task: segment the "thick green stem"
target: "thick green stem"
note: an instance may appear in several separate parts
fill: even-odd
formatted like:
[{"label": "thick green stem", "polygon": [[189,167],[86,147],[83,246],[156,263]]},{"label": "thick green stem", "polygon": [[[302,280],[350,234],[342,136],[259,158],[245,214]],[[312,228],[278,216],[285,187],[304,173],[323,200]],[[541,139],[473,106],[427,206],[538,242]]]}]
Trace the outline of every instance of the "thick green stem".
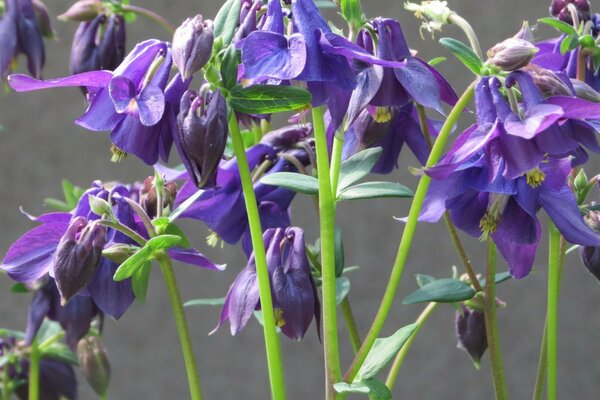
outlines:
[{"label": "thick green stem", "polygon": [[231,136],[234,150],[238,165],[250,230],[259,288],[260,301],[263,319],[263,326],[272,398],[276,400],[286,399],[284,373],[279,339],[276,329],[270,283],[268,272],[260,218],[249,167],[243,142],[235,114],[232,111],[229,121],[229,132]]},{"label": "thick green stem", "polygon": [[40,356],[37,339],[34,339],[31,345],[30,350],[29,368],[28,385],[28,400],[39,400],[39,366]]},{"label": "thick green stem", "polygon": [[457,26],[464,32],[468,39],[470,43],[471,48],[477,55],[483,61],[483,54],[476,34],[471,25],[466,20],[456,13],[452,12],[448,18],[448,22]]},{"label": "thick green stem", "polygon": [[397,355],[389,372],[385,383],[388,388],[392,390],[399,371],[408,352],[417,335],[422,327],[437,307],[439,303],[431,302],[427,306],[419,316],[416,321],[416,325],[415,329],[409,338],[401,348]]},{"label": "thick green stem", "polygon": [[334,399],[339,397],[332,386],[341,380],[341,368],[340,364],[337,323],[335,249],[335,207],[330,178],[330,167],[324,119],[324,110],[322,106],[312,109],[312,115],[315,140],[319,189],[319,203],[322,275],[323,317],[323,329],[324,335],[323,339],[326,377],[326,400]]},{"label": "thick green stem", "polygon": [[498,326],[496,312],[497,307],[496,300],[495,282],[496,264],[496,247],[492,240],[488,240],[488,252],[486,274],[485,296],[484,301],[484,308],[486,332],[490,356],[495,395],[496,400],[506,400],[508,397],[505,380],[502,356],[500,349]]},{"label": "thick green stem", "polygon": [[347,327],[352,347],[355,353],[358,351],[361,345],[361,340],[360,336],[353,312],[347,295],[340,305]]},{"label": "thick green stem", "polygon": [[159,253],[156,258],[160,265],[164,278],[167,290],[172,306],[173,313],[178,333],[185,366],[186,370],[191,400],[202,400],[200,379],[198,374],[194,352],[190,333],[174,271],[170,257],[165,253]]},{"label": "thick green stem", "polygon": [[[426,175],[422,175],[416,190],[399,246],[397,254],[387,286],[378,311],[367,335],[364,340],[360,350],[355,357],[345,377],[346,382],[351,382],[357,374],[383,327],[396,296],[397,289],[400,282],[417,225],[418,219],[431,179]],[[448,116],[440,132],[425,166],[431,167],[440,159],[452,129],[457,122],[463,111],[471,101],[474,91],[474,84],[471,84],[458,101]]]},{"label": "thick green stem", "polygon": [[163,27],[169,34],[173,35],[175,31],[175,27],[168,21],[164,18],[158,14],[152,11],[145,8],[131,5],[125,5],[120,7],[125,11],[129,11],[139,15],[143,16],[156,23]]},{"label": "thick green stem", "polygon": [[544,391],[547,373],[547,319],[546,319],[541,343],[537,374],[536,375],[536,380],[534,389],[533,400],[542,400],[542,398]]},{"label": "thick green stem", "polygon": [[556,228],[552,222],[549,222],[549,249],[548,272],[548,288],[547,311],[547,400],[556,400],[557,396],[557,355],[558,341],[557,337],[558,317],[558,302],[560,275],[560,233]]}]

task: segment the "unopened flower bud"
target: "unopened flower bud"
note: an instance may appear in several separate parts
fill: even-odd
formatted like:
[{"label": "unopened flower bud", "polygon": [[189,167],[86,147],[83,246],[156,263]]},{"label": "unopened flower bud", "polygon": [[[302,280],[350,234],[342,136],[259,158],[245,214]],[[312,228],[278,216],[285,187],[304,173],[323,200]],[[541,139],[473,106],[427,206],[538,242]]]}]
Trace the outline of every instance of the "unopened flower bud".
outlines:
[{"label": "unopened flower bud", "polygon": [[533,79],[536,85],[542,93],[543,97],[547,97],[559,95],[568,96],[572,96],[573,94],[568,86],[560,77],[550,70],[540,67],[534,64],[528,64],[524,69]]},{"label": "unopened flower bud", "polygon": [[110,378],[110,365],[103,345],[99,337],[92,336],[88,338],[84,338],[79,341],[77,347],[77,353],[81,370],[88,382],[97,395],[101,396],[105,394],[109,384]]},{"label": "unopened flower bud", "polygon": [[554,17],[566,23],[573,24],[573,20],[571,12],[569,9],[569,4],[573,4],[578,15],[579,21],[588,21],[591,17],[590,8],[590,4],[588,0],[553,0],[550,7],[550,14]]},{"label": "unopened flower bud", "polygon": [[64,20],[68,20],[81,22],[90,21],[94,19],[102,10],[102,5],[100,0],[80,0],[72,5],[66,12],[58,16],[59,19]]},{"label": "unopened flower bud", "polygon": [[53,263],[54,277],[61,296],[61,303],[65,304],[86,285],[94,275],[102,257],[102,249],[105,243],[106,229],[101,225],[94,223],[88,223],[85,217],[77,217],[70,224],[67,230],[61,239],[54,255]]},{"label": "unopened flower bud", "polygon": [[515,38],[525,40],[531,43],[535,43],[535,39],[533,35],[533,33],[529,25],[528,21],[523,21],[522,28],[512,37]]},{"label": "unopened flower bud", "polygon": [[18,47],[21,52],[27,56],[27,67],[32,76],[39,79],[41,78],[42,69],[45,63],[45,51],[41,29],[38,23],[34,6],[31,0],[22,0],[18,2],[19,9],[17,23]]},{"label": "unopened flower bud", "polygon": [[182,96],[180,111],[178,118],[178,133],[175,141],[182,160],[190,176],[199,188],[206,186],[214,186],[216,182],[216,174],[226,146],[228,131],[226,101],[219,91],[212,92],[209,100],[205,100],[203,96],[197,96],[193,91],[188,91]]},{"label": "unopened flower bud", "polygon": [[212,21],[208,20],[205,21],[201,15],[196,15],[195,17],[186,19],[176,30],[173,38],[172,49],[173,61],[184,80],[188,79],[191,75],[200,70],[209,60],[212,54],[212,49],[214,38],[212,27]]},{"label": "unopened flower bud", "polygon": [[587,100],[595,102],[600,102],[600,93],[598,92],[589,85],[581,80],[575,79],[570,79],[571,83],[575,90],[577,97]]},{"label": "unopened flower bud", "polygon": [[102,250],[102,256],[118,264],[122,263],[130,257],[136,251],[130,245],[122,244],[116,244]]},{"label": "unopened flower bud", "polygon": [[488,50],[487,55],[490,59],[489,62],[505,71],[513,71],[521,68],[527,65],[538,51],[538,48],[528,41],[523,39],[513,38],[509,38],[495,45],[495,46]]},{"label": "unopened flower bud", "polygon": [[485,318],[482,312],[470,309],[462,305],[461,310],[456,312],[456,332],[458,340],[458,347],[463,349],[468,352],[476,367],[479,368],[481,358],[485,352],[488,346],[485,326]]},{"label": "unopened flower bud", "polygon": [[[144,180],[143,186],[140,191],[140,204],[150,218],[154,218],[157,214],[157,195],[156,188],[154,184],[154,177],[149,177]],[[164,182],[162,197],[163,208],[172,207],[174,203],[177,193],[177,187],[176,183],[172,181]]]}]

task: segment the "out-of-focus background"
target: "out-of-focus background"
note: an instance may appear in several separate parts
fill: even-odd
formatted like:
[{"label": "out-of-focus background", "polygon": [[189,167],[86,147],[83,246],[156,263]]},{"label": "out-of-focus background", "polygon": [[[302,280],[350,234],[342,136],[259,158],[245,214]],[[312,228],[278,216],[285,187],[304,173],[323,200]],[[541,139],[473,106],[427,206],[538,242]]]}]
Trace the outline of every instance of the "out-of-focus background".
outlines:
[{"label": "out-of-focus background", "polygon": [[[33,93],[0,95],[0,182],[0,256],[12,242],[34,225],[18,211],[20,206],[32,214],[44,213],[43,198],[60,196],[61,177],[85,187],[95,179],[131,182],[152,175],[151,169],[132,156],[117,164],[109,162],[109,134],[89,132],[72,124],[86,106],[78,89],[59,89]],[[188,391],[177,337],[160,271],[154,269],[146,305],[134,304],[120,321],[106,321],[104,339],[112,366],[110,399],[187,399]],[[443,399],[492,399],[488,354],[483,357],[481,370],[476,371],[466,353],[456,348],[453,308],[444,305],[436,311],[417,338],[405,362],[394,390],[394,398]],[[365,334],[377,309],[404,226],[392,217],[406,215],[408,199],[343,203],[339,208],[338,220],[344,232],[347,265],[359,265],[360,269],[351,273],[352,287],[350,296],[361,334]],[[227,325],[211,336],[207,335],[218,322],[220,307],[187,308],[206,399],[269,399],[262,329],[253,319],[238,337],[231,337]],[[567,256],[560,302],[559,398],[597,399],[600,380],[600,288],[597,281],[583,268],[576,254]],[[520,281],[510,280],[499,287],[498,294],[509,306],[498,313],[505,367],[511,399],[527,399],[532,393],[545,314],[546,271],[545,245],[540,247],[534,273]],[[420,305],[402,306],[401,299],[417,287],[412,275],[423,272],[438,277],[450,276],[452,265],[460,266],[443,224],[419,226],[399,294],[384,331],[384,336],[413,321],[422,309]],[[501,1],[449,0],[450,6],[473,24],[484,50],[519,30],[522,20],[534,21],[548,14],[549,0],[505,0]],[[226,273],[217,273],[179,264],[176,269],[184,299],[222,297],[245,262],[239,246],[213,250],[204,244],[208,229],[199,223],[184,223],[196,245],[217,262],[229,264]],[[419,22],[395,0],[362,0],[365,13],[373,17],[381,15],[400,19],[409,43],[426,60],[442,55],[449,58],[439,67],[459,93],[473,76],[436,42],[440,37],[451,36],[466,41],[459,29],[447,26],[433,41],[430,34],[419,35]],[[301,343],[282,338],[289,399],[323,399],[322,349],[313,325]],[[212,19],[219,7],[219,0],[202,2],[187,0],[139,0],[135,3],[156,11],[177,25],[186,17],[199,13]],[[9,294],[10,278],[0,275],[0,327],[24,330],[30,295]],[[54,21],[59,41],[47,42],[47,61],[44,74],[47,78],[66,75],[71,39],[77,24]],[[309,242],[316,238],[315,214],[311,202],[299,195],[292,208],[293,222],[306,229]],[[128,28],[128,49],[143,38],[171,39],[158,27],[141,18]],[[396,180],[414,188],[417,181],[406,170],[417,163],[407,150],[401,157],[399,170],[385,179]],[[484,245],[462,234],[477,271],[483,271]],[[353,354],[341,320],[340,331],[343,365],[347,367]],[[52,16],[65,11],[72,2],[63,0],[46,1]],[[81,378],[80,399],[96,398]],[[535,33],[542,38],[552,33],[546,28]],[[328,18],[336,18],[334,11],[327,11]],[[501,261],[499,270],[507,269]]]}]

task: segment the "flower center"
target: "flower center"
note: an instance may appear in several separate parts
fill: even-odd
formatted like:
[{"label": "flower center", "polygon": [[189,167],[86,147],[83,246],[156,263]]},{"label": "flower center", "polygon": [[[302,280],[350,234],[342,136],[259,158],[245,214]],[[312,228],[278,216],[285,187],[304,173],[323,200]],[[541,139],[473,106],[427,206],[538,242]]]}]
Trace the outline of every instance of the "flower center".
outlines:
[{"label": "flower center", "polygon": [[503,212],[509,199],[509,196],[505,194],[492,193],[489,200],[488,207],[484,215],[479,222],[479,226],[482,232],[482,233],[479,239],[482,241],[488,240],[490,235],[496,231],[500,221]]},{"label": "flower center", "polygon": [[378,106],[377,108],[376,106],[375,114],[374,118],[377,123],[385,123],[390,121],[392,117],[389,107],[384,107]]},{"label": "flower center", "polygon": [[526,173],[526,181],[527,183],[530,187],[535,188],[539,186],[543,182],[545,178],[545,174],[537,167]]},{"label": "flower center", "polygon": [[210,230],[209,229],[209,234],[206,239],[206,243],[211,247],[216,247],[220,244],[220,248],[224,248],[224,242],[219,236],[217,232]]}]

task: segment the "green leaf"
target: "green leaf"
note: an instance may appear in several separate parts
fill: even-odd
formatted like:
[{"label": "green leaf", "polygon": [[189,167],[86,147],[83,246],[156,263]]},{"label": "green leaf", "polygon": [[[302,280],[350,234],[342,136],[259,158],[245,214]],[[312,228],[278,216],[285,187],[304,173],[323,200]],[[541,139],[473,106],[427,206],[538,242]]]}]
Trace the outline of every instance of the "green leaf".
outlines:
[{"label": "green leaf", "polygon": [[29,292],[29,288],[24,284],[19,282],[14,284],[13,284],[10,289],[10,292],[13,293],[27,293]]},{"label": "green leaf", "polygon": [[353,155],[341,163],[339,180],[338,185],[338,196],[346,188],[369,174],[371,170],[381,156],[382,148],[378,147],[363,150]]},{"label": "green leaf", "polygon": [[277,186],[297,192],[311,195],[318,194],[318,180],[311,176],[299,173],[285,172],[278,172],[265,175],[260,179],[261,183],[269,185]]},{"label": "green leaf", "polygon": [[347,277],[341,276],[337,278],[336,279],[336,304],[340,304],[348,294],[350,290],[351,286],[350,280]]},{"label": "green leaf", "polygon": [[221,297],[223,298],[201,299],[196,299],[190,300],[184,303],[183,307],[198,306],[222,306],[225,302],[225,297]]},{"label": "green leaf", "polygon": [[147,245],[141,248],[119,266],[114,275],[113,278],[114,281],[121,281],[130,277],[140,268],[144,267],[145,263],[153,259],[153,249]]},{"label": "green leaf", "polygon": [[164,234],[152,238],[147,242],[145,247],[149,248],[153,251],[158,251],[174,247],[178,245],[183,240],[180,236],[172,234]]},{"label": "green leaf", "polygon": [[315,3],[319,9],[337,9],[338,7],[334,2],[326,0],[316,0]]},{"label": "green leaf", "polygon": [[65,362],[72,365],[78,365],[78,359],[74,353],[63,343],[58,342],[54,343],[50,347],[40,350],[40,354],[41,358],[52,358],[61,361]]},{"label": "green leaf", "polygon": [[214,20],[213,31],[215,37],[222,36],[224,45],[225,46],[229,45],[234,35],[238,23],[241,4],[241,0],[227,0],[218,12]]},{"label": "green leaf", "polygon": [[481,71],[483,65],[480,59],[468,46],[461,42],[455,39],[451,38],[441,38],[439,42],[443,46],[455,55],[467,68],[471,70],[474,74],[479,75]]},{"label": "green leaf", "polygon": [[135,296],[138,301],[143,304],[145,303],[149,281],[150,274],[152,265],[151,261],[147,261],[140,266],[132,275],[131,278],[132,289]]},{"label": "green leaf", "polygon": [[[503,282],[507,280],[512,278],[513,277],[509,274],[511,273],[507,271],[505,272],[499,273],[495,275],[495,284],[498,284]],[[486,279],[484,278],[480,280],[480,282],[481,286],[485,286],[486,282]]]},{"label": "green leaf", "polygon": [[430,66],[434,66],[439,64],[447,60],[447,58],[445,57],[437,57],[428,61],[428,63]]},{"label": "green leaf", "polygon": [[126,23],[133,23],[136,21],[137,17],[136,13],[132,11],[125,11],[121,13]]},{"label": "green leaf", "polygon": [[311,93],[302,88],[290,86],[266,85],[255,85],[244,88],[238,85],[231,90],[228,100],[231,107],[235,110],[243,113],[252,114],[270,114],[274,113],[301,109],[309,106],[312,99]]},{"label": "green leaf", "polygon": [[417,323],[413,323],[402,328],[395,332],[393,335],[386,338],[378,338],[369,352],[363,364],[357,374],[354,382],[366,380],[373,377],[389,363],[396,355],[403,345],[409,338],[417,327]]},{"label": "green leaf", "polygon": [[476,293],[475,289],[465,282],[456,279],[448,278],[443,278],[429,283],[406,297],[402,302],[402,304],[411,304],[427,302],[433,302],[448,303],[467,300],[473,297]]},{"label": "green leaf", "polygon": [[415,276],[418,286],[422,288],[424,286],[436,280],[433,276],[425,274],[416,274]]},{"label": "green leaf", "polygon": [[225,51],[221,65],[221,70],[222,84],[226,89],[230,90],[236,85],[237,81],[238,68],[240,51],[236,49],[235,44],[230,44]]},{"label": "green leaf", "polygon": [[551,26],[559,31],[568,35],[575,34],[577,33],[576,29],[571,25],[560,20],[554,18],[546,17],[547,18],[542,18],[538,19],[538,22]]},{"label": "green leaf", "polygon": [[578,46],[579,42],[578,37],[577,35],[569,35],[564,38],[560,45],[560,53],[563,55],[567,53],[569,51],[574,49]]},{"label": "green leaf", "polygon": [[367,182],[348,187],[340,192],[337,199],[338,201],[349,200],[369,199],[376,198],[406,198],[413,197],[413,193],[410,189],[403,185],[391,182]]},{"label": "green leaf", "polygon": [[75,206],[77,204],[78,198],[75,198],[74,194],[75,188],[73,184],[69,181],[65,179],[64,178],[61,182],[64,197],[67,204]]},{"label": "green leaf", "polygon": [[43,202],[44,202],[44,204],[58,211],[64,212],[68,212],[72,210],[74,208],[70,206],[65,202],[52,198],[45,198]]},{"label": "green leaf", "polygon": [[333,384],[334,389],[339,393],[354,393],[367,394],[370,400],[391,400],[391,392],[383,382],[373,379],[368,379],[350,384],[343,382]]},{"label": "green leaf", "polygon": [[349,25],[356,27],[360,27],[363,23],[364,19],[364,15],[362,11],[360,0],[340,0],[340,7],[341,13],[344,18]]}]

